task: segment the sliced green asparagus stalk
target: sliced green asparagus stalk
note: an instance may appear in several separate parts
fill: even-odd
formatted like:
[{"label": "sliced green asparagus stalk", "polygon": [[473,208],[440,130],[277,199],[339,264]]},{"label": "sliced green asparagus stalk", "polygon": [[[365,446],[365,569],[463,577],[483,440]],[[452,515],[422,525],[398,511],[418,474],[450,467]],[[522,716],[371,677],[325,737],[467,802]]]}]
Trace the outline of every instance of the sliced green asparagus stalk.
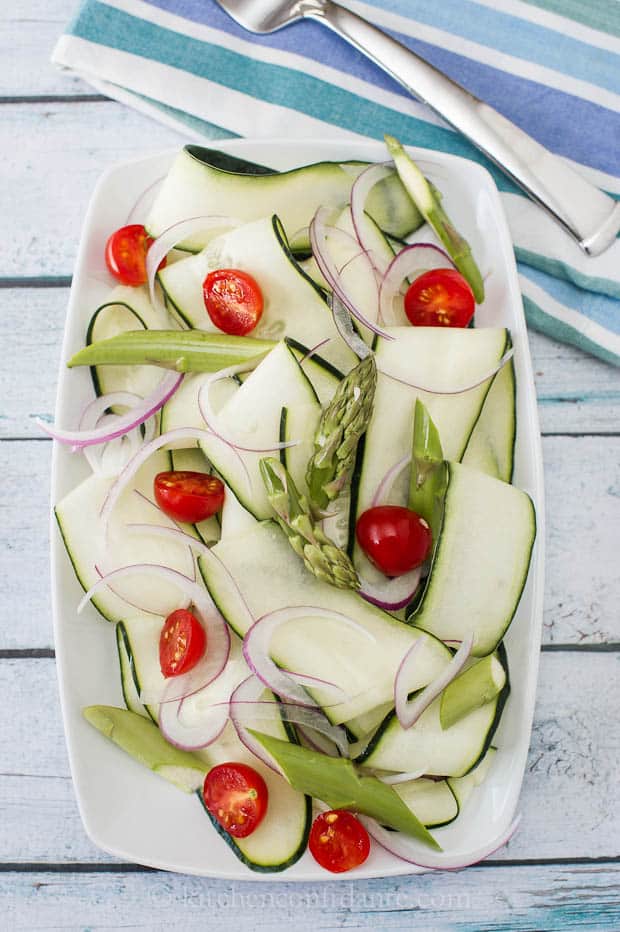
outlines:
[{"label": "sliced green asparagus stalk", "polygon": [[370,354],[353,369],[339,385],[331,401],[323,409],[314,438],[314,452],[308,464],[306,478],[311,504],[323,509],[336,498],[348,483],[354,467],[358,442],[366,429],[372,413],[377,374],[374,354]]},{"label": "sliced green asparagus stalk", "polygon": [[348,809],[365,814],[392,828],[403,832],[416,838],[437,850],[442,850],[439,844],[391,786],[375,777],[359,772],[349,759],[331,757],[250,729],[251,733],[276,761],[289,783],[296,789],[323,801],[332,809]]},{"label": "sliced green asparagus stalk", "polygon": [[384,138],[389,152],[393,159],[398,173],[405,188],[427,221],[435,231],[457,268],[470,285],[477,303],[484,301],[484,286],[481,274],[474,259],[468,242],[456,229],[441,204],[441,195],[433,185],[429,183],[415,163],[405,151],[401,143],[387,134]]},{"label": "sliced green asparagus stalk", "polygon": [[442,504],[447,485],[447,473],[439,433],[428,411],[420,399],[416,399],[415,405],[412,450],[412,463],[408,506],[428,522],[435,542],[441,521]]},{"label": "sliced green asparagus stalk", "polygon": [[317,578],[339,588],[356,589],[360,588],[360,582],[349,556],[328,537],[324,533],[315,519],[307,499],[300,495],[291,476],[283,465],[273,457],[267,457],[260,460],[260,470],[270,503],[275,511],[277,521],[287,537],[292,548],[303,560],[305,565]]},{"label": "sliced green asparagus stalk", "polygon": [[506,682],[506,673],[498,657],[492,654],[483,658],[453,680],[442,693],[440,708],[440,720],[442,729],[447,729],[470,713],[491,701],[501,692]]},{"label": "sliced green asparagus stalk", "polygon": [[276,344],[271,341],[195,330],[181,331],[151,330],[139,330],[120,333],[111,338],[88,345],[76,353],[67,363],[68,367],[102,365],[155,365],[181,372],[214,372],[228,366],[259,359],[270,351]]},{"label": "sliced green asparagus stalk", "polygon": [[129,710],[103,705],[85,707],[81,712],[89,723],[140,763],[186,792],[192,792],[202,786],[208,766],[194,754],[174,747],[165,740],[158,727],[149,719]]}]

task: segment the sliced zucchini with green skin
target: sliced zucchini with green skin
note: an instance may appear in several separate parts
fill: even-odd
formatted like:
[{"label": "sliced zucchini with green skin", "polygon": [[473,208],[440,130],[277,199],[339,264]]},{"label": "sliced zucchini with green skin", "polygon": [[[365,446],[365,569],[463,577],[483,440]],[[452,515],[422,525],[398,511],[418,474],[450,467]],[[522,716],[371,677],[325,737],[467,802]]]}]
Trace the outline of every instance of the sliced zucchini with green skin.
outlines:
[{"label": "sliced zucchini with green skin", "polygon": [[394,784],[394,789],[407,805],[427,828],[434,828],[446,825],[453,821],[459,814],[459,803],[447,780],[433,780],[422,778],[409,781]]},{"label": "sliced zucchini with green skin", "polygon": [[[164,681],[159,662],[159,642],[164,621],[163,616],[138,616],[118,622],[116,626],[117,644],[122,644],[131,673],[131,681],[141,707],[146,715],[156,723],[158,722],[157,707],[143,704],[140,699],[140,695],[148,691],[153,692],[164,687]],[[133,711],[141,711],[135,707]],[[123,691],[125,697],[125,687]]]},{"label": "sliced zucchini with green skin", "polygon": [[346,722],[346,727],[355,738],[360,741],[372,735],[394,707],[394,702],[390,701],[380,705],[366,713]]},{"label": "sliced zucchini with green skin", "polygon": [[[88,327],[85,341],[87,346],[127,331],[144,330],[166,330],[174,327],[167,313],[163,313],[154,308],[150,301],[146,286],[130,287],[120,285],[112,290],[107,301],[94,312]],[[118,391],[129,391],[146,398],[156,387],[162,376],[161,372],[155,367],[150,365],[138,366],[94,366],[90,366],[94,387],[97,395]]]},{"label": "sliced zucchini with green skin", "polygon": [[[295,237],[295,250],[309,250],[307,227],[319,206],[343,207],[349,202],[352,182],[368,165],[362,162],[319,162],[285,172],[277,172],[225,154],[197,146],[186,146],[175,159],[146,221],[146,228],[152,236],[157,236],[172,224],[189,216],[210,215],[232,216],[247,222],[276,213],[280,214],[288,236]],[[367,210],[382,229],[398,237],[404,237],[419,227],[423,219],[394,172],[369,194]],[[181,247],[197,252],[209,241],[206,233],[184,242]]]},{"label": "sliced zucchini with green skin", "polygon": [[251,339],[274,340],[291,337],[312,348],[326,338],[330,340],[322,349],[322,355],[340,370],[348,371],[358,360],[338,333],[324,294],[301,269],[292,254],[277,216],[268,216],[238,228],[213,240],[205,250],[161,270],[158,277],[166,296],[190,327],[209,332],[217,332],[206,311],[203,296],[203,282],[208,272],[220,268],[236,268],[250,274],[257,282],[263,294],[264,308],[260,321],[251,333]]},{"label": "sliced zucchini with green skin", "polygon": [[497,749],[491,746],[487,751],[478,764],[468,773],[461,777],[448,778],[448,783],[457,800],[460,809],[462,809],[472,794],[476,787],[483,783],[487,776],[497,753]]},{"label": "sliced zucchini with green skin", "polygon": [[280,442],[295,442],[295,445],[280,450],[281,461],[293,478],[300,494],[308,496],[308,489],[306,479],[306,467],[314,451],[314,436],[321,412],[320,406],[316,400],[313,404],[300,405],[283,408],[282,413],[280,436]]},{"label": "sliced zucchini with green skin", "polygon": [[[100,516],[101,509],[114,480],[92,475],[66,495],[55,507],[55,515],[70,559],[80,584],[86,591],[100,579],[97,568],[104,574],[118,567],[144,563],[164,564],[192,577],[194,561],[192,553],[185,544],[144,532],[128,534],[125,525],[129,522],[175,528],[175,524],[152,503],[153,479],[157,473],[171,469],[170,454],[159,450],[139,470],[131,487],[123,492],[109,520],[107,544]],[[136,608],[165,615],[179,607],[180,590],[170,582],[137,573],[113,582],[114,591],[103,586],[92,598],[92,603],[104,617],[112,622],[137,614]]]},{"label": "sliced zucchini with green skin", "polygon": [[442,729],[440,718],[440,696],[424,711],[416,723],[409,729],[402,728],[394,712],[389,714],[356,761],[374,769],[403,772],[424,768],[425,774],[431,776],[462,777],[474,768],[487,752],[500,721],[510,690],[507,660],[504,648],[501,644],[497,654],[506,671],[506,681],[501,693],[490,702],[467,715],[449,729]]},{"label": "sliced zucchini with green skin", "polygon": [[[255,525],[253,531],[231,541],[222,541],[212,549],[218,560],[199,559],[199,565],[209,592],[231,627],[242,638],[249,628],[248,608],[254,619],[271,611],[293,606],[312,606],[342,613],[355,621],[368,635],[330,618],[310,617],[291,621],[274,632],[271,649],[272,658],[285,669],[317,677],[335,683],[346,692],[347,700],[335,704],[333,691],[313,689],[312,694],[333,723],[342,723],[363,714],[392,699],[394,676],[403,656],[421,633],[365,601],[351,590],[341,590],[320,581],[306,570],[277,525],[267,522]],[[451,655],[445,646],[432,637],[423,648],[414,689],[420,688],[432,680],[449,662]],[[238,591],[231,585],[230,574],[237,583]]]},{"label": "sliced zucchini with green skin", "polygon": [[[495,367],[505,351],[508,332],[502,328],[467,329],[428,327],[386,328],[395,339],[390,341],[378,337],[376,349],[378,376],[373,413],[358,460],[357,479],[352,499],[355,510],[351,522],[351,544],[354,548],[355,563],[362,575],[371,581],[380,578],[353,540],[353,530],[360,515],[368,509],[379,484],[390,468],[410,454],[415,404],[417,398],[423,402],[438,430],[446,459],[460,460],[481,410],[492,380],[465,392],[454,395],[422,392],[383,374],[387,372],[407,382],[436,388],[440,391],[449,391],[472,384]],[[390,503],[407,505],[408,495],[405,470],[401,484],[394,486]]]},{"label": "sliced zucchini with green skin", "polygon": [[116,639],[119,662],[122,693],[127,709],[146,718],[151,717],[147,709],[140,700],[140,688],[138,683],[125,627],[123,621],[116,624]]},{"label": "sliced zucchini with green skin", "polygon": [[463,464],[477,469],[506,482],[511,482],[513,470],[516,433],[516,387],[513,361],[511,359],[495,377],[487,395],[479,418],[473,430],[462,458]]},{"label": "sliced zucchini with green skin", "polygon": [[99,705],[83,708],[83,715],[89,723],[140,763],[186,792],[191,793],[200,787],[204,780],[206,768],[201,760],[195,754],[178,749],[168,744],[155,724],[148,719],[131,711],[108,706]]},{"label": "sliced zucchini with green skin", "polygon": [[327,404],[332,398],[340,381],[344,378],[344,374],[333,366],[319,354],[314,353],[309,357],[310,349],[292,338],[287,337],[285,341],[296,357],[310,381],[315,391],[318,400],[321,405]]},{"label": "sliced zucchini with green skin", "polygon": [[430,572],[421,602],[409,622],[432,633],[441,640],[462,641],[470,634],[474,634],[473,656],[484,656],[495,650],[515,614],[527,576],[536,532],[536,517],[532,501],[526,493],[506,483],[458,463],[449,463],[442,528],[434,551]]},{"label": "sliced zucchini with green skin", "polygon": [[[259,462],[265,452],[278,446],[281,412],[283,406],[319,409],[312,386],[296,359],[285,343],[281,343],[263,360],[222,408],[218,416],[218,431],[242,446],[264,452],[249,452],[232,447],[214,435],[207,435],[200,443],[201,449],[244,507],[260,520],[273,515],[259,471]],[[313,421],[299,425],[296,440],[305,441],[313,437]],[[303,474],[292,476],[296,482],[302,480]]]}]

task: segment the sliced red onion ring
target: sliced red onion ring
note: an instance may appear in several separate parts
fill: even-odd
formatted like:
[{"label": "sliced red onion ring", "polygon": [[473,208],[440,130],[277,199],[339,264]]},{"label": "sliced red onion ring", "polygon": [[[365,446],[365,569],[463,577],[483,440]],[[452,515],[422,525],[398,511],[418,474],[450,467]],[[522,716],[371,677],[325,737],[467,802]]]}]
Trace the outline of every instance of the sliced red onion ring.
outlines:
[{"label": "sliced red onion ring", "polygon": [[164,181],[166,176],[162,175],[144,189],[137,198],[126,218],[125,225],[130,225],[139,222],[136,218],[147,212],[147,204],[150,195],[154,199],[156,189]]},{"label": "sliced red onion ring", "polygon": [[452,855],[446,852],[434,852],[426,846],[399,832],[388,831],[373,819],[360,815],[359,818],[375,841],[398,858],[422,868],[432,870],[459,870],[477,863],[493,854],[507,843],[517,830],[521,817],[517,816],[507,829],[490,842],[465,855]]},{"label": "sliced red onion ring", "polygon": [[[126,465],[110,488],[100,511],[100,516],[103,526],[107,527],[108,520],[119,498],[140,467],[146,462],[153,453],[170,443],[175,441],[191,439],[200,440],[204,439],[210,435],[208,431],[198,428],[176,428],[162,434],[145,444]],[[251,483],[250,477],[246,470],[247,480]]]},{"label": "sliced red onion ring", "polygon": [[140,700],[145,704],[152,705],[170,702],[192,695],[212,682],[219,676],[225,667],[230,651],[230,633],[227,625],[204,588],[179,572],[169,567],[152,564],[136,564],[117,569],[98,580],[85,594],[78,607],[79,614],[93,595],[110,581],[127,575],[144,574],[166,579],[177,586],[184,595],[188,597],[194,607],[194,613],[205,629],[207,638],[207,648],[202,659],[187,673],[167,679],[161,688],[150,693],[141,693]]},{"label": "sliced red onion ring", "polygon": [[360,173],[352,185],[350,201],[352,221],[356,236],[365,253],[374,267],[382,276],[385,271],[387,263],[373,250],[372,245],[368,243],[364,235],[365,224],[364,217],[366,203],[369,193],[376,184],[395,171],[391,163],[373,164]]},{"label": "sliced red onion ring", "polygon": [[[116,476],[128,461],[137,451],[143,440],[138,427],[114,441],[100,445],[82,448],[84,455],[94,473],[99,476],[107,478]],[[114,405],[122,405],[131,408],[144,399],[131,392],[120,391],[100,396],[89,403],[82,413],[78,427],[80,431],[89,430],[107,423],[114,423],[118,415],[105,415],[106,410]],[[150,419],[142,425],[145,432],[145,439],[147,443],[154,431],[154,420]]]},{"label": "sliced red onion ring", "polygon": [[340,336],[356,356],[360,359],[364,359],[373,352],[354,329],[348,310],[336,294],[334,293],[330,301],[334,322],[337,330]]},{"label": "sliced red onion ring", "polygon": [[404,280],[417,277],[424,272],[438,268],[455,268],[454,264],[446,252],[433,244],[423,243],[417,243],[404,247],[394,258],[387,267],[379,288],[379,319],[388,326],[397,324],[393,311],[393,300],[399,293]]},{"label": "sliced red onion ring", "polygon": [[[282,775],[282,771],[258,740],[253,737],[247,729],[251,726],[252,709],[259,700],[266,687],[252,673],[238,685],[230,697],[230,718],[240,740],[245,747],[268,767],[275,772]],[[263,718],[269,717],[274,722],[281,721],[276,707],[276,703],[267,701],[266,705],[270,707],[264,710]]]},{"label": "sliced red onion ring", "polygon": [[501,358],[497,365],[492,369],[471,383],[456,389],[446,390],[441,390],[432,387],[419,385],[394,375],[382,369],[378,368],[379,372],[386,377],[405,385],[418,391],[439,395],[458,395],[473,390],[495,376],[512,357],[514,353],[514,348],[510,348]]},{"label": "sliced red onion ring", "polygon": [[249,367],[247,363],[221,370],[208,376],[201,385],[198,395],[198,406],[206,426],[212,435],[230,447],[238,451],[261,454],[266,454],[297,446],[300,441],[296,440],[281,442],[276,441],[267,448],[258,448],[246,446],[222,434],[216,427],[218,418],[210,402],[209,395],[212,385],[216,382],[254,367],[256,363]]},{"label": "sliced red onion ring", "polygon": [[248,665],[252,671],[264,685],[281,698],[305,707],[317,707],[315,703],[301,686],[287,673],[279,668],[270,657],[269,651],[273,633],[283,624],[295,619],[313,617],[335,620],[358,631],[368,638],[374,641],[374,635],[357,622],[340,612],[330,611],[314,606],[296,606],[275,610],[260,617],[246,633],[243,644],[243,654]]},{"label": "sliced red onion ring", "polygon": [[435,679],[429,683],[412,701],[407,700],[412,678],[411,674],[417,662],[417,655],[421,645],[425,644],[427,640],[425,635],[421,636],[406,653],[398,668],[394,683],[394,693],[396,714],[400,724],[405,729],[412,727],[432,702],[461,671],[470,655],[474,641],[473,632],[465,639],[452,659]]},{"label": "sliced red onion ring", "polygon": [[343,285],[340,275],[327,246],[327,241],[329,234],[327,220],[330,212],[328,208],[320,207],[315,214],[310,225],[310,237],[313,253],[318,266],[323,276],[331,288],[334,295],[338,297],[352,316],[371,331],[389,340],[394,340],[393,336],[387,333],[366,317],[349,297]]},{"label": "sliced red onion ring", "polygon": [[297,724],[296,729],[299,737],[307,744],[310,749],[331,757],[336,757],[343,756],[350,757],[350,749],[348,746],[346,755],[341,755],[336,746],[331,740],[311,729],[306,729],[303,725]]},{"label": "sliced red onion ring", "polygon": [[412,781],[423,777],[426,771],[426,768],[421,768],[416,771],[390,774],[385,774],[377,777],[384,783],[390,785],[397,785],[401,783]]},{"label": "sliced red onion ring", "polygon": [[389,495],[394,483],[401,473],[411,462],[411,454],[408,454],[392,466],[385,474],[379,483],[372,499],[370,507],[375,507],[386,502],[384,501]]},{"label": "sliced red onion ring", "polygon": [[418,566],[402,576],[383,580],[378,583],[374,584],[361,577],[361,587],[358,594],[368,602],[387,611],[397,611],[407,606],[413,598],[419,586],[422,567]]},{"label": "sliced red onion ring", "polygon": [[147,281],[151,303],[155,306],[165,310],[155,290],[155,282],[157,270],[161,262],[176,245],[191,235],[213,228],[228,228],[241,225],[241,221],[231,217],[213,215],[193,217],[175,223],[162,232],[153,242],[147,251],[146,262]]},{"label": "sliced red onion ring", "polygon": [[159,728],[168,742],[174,746],[183,750],[192,751],[207,747],[220,737],[225,727],[229,717],[229,701],[214,703],[206,710],[199,723],[189,726],[183,723],[182,719],[183,705],[186,699],[160,703],[158,715]]},{"label": "sliced red onion ring", "polygon": [[164,376],[155,390],[145,399],[124,415],[115,416],[115,425],[106,425],[87,431],[67,431],[45,424],[39,418],[37,422],[41,428],[56,440],[64,444],[71,444],[76,450],[95,444],[107,442],[123,435],[141,424],[157,412],[174,393],[181,383],[184,377],[182,373],[167,372]]}]

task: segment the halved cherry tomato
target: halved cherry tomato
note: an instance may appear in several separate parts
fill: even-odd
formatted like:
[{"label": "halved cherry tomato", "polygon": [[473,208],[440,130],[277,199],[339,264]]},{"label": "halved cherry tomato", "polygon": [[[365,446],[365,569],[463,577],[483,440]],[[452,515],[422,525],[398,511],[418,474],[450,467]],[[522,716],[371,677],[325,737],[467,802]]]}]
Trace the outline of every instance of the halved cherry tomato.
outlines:
[{"label": "halved cherry tomato", "polygon": [[168,678],[186,673],[196,665],[205,653],[206,647],[206,636],[203,626],[193,613],[185,609],[178,609],[170,614],[166,619],[160,635],[159,648],[160,667],[163,676]]},{"label": "halved cherry tomato", "polygon": [[213,767],[207,774],[204,782],[203,795],[205,806],[218,822],[230,835],[240,838],[247,837],[257,828],[266,814],[268,803],[268,789],[262,776],[250,766],[236,762],[228,762]]},{"label": "halved cherry tomato", "polygon": [[412,325],[428,326],[466,327],[472,318],[475,310],[475,299],[471,288],[463,276],[456,270],[440,268],[431,270],[422,274],[413,281],[405,294],[404,303],[405,312]]},{"label": "halved cherry tomato", "polygon": [[347,810],[332,810],[318,815],[312,826],[309,837],[309,848],[316,861],[325,869],[335,873],[345,872],[360,865],[367,859],[370,849],[370,840],[367,831],[358,819]]},{"label": "halved cherry tomato", "polygon": [[432,541],[432,535],[428,523],[416,513],[407,508],[393,505],[384,505],[368,509],[358,519],[356,530],[357,539],[365,554],[374,565],[386,575],[392,577],[403,575],[423,563],[430,553]]},{"label": "halved cherry tomato", "polygon": [[203,296],[206,309],[214,325],[227,334],[236,335],[245,335],[254,329],[262,316],[264,303],[261,288],[252,276],[238,269],[219,269],[208,274],[203,283]]},{"label": "halved cherry tomato", "polygon": [[171,518],[178,521],[193,523],[202,521],[218,512],[223,505],[225,494],[225,488],[221,480],[216,477],[198,472],[177,470],[157,474],[154,480],[154,493],[157,504]]},{"label": "halved cherry tomato", "polygon": [[[153,241],[146,232],[144,225],[134,224],[120,228],[108,238],[105,249],[105,261],[110,272],[122,285],[137,286],[146,283],[147,279],[146,266],[146,254]],[[166,263],[165,257],[157,268],[162,269]]]}]

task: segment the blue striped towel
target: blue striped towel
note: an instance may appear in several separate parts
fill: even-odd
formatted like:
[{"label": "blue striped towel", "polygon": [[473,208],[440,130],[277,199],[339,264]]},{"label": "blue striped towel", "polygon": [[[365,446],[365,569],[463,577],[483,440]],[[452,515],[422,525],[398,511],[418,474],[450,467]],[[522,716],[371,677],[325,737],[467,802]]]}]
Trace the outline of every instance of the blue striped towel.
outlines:
[{"label": "blue striped towel", "polygon": [[[589,259],[553,222],[472,146],[350,46],[319,24],[307,20],[269,36],[253,36],[236,25],[212,0],[86,0],[54,51],[54,62],[76,72],[105,93],[149,113],[198,142],[232,137],[379,137],[388,131],[406,143],[465,156],[485,164],[499,186],[515,246],[528,325],[613,363],[620,364],[620,238],[601,256]],[[616,0],[446,0],[429,4],[426,0],[346,0],[346,5],[391,34],[513,120],[549,148],[576,165],[586,177],[616,197],[620,196],[620,3]]]}]

